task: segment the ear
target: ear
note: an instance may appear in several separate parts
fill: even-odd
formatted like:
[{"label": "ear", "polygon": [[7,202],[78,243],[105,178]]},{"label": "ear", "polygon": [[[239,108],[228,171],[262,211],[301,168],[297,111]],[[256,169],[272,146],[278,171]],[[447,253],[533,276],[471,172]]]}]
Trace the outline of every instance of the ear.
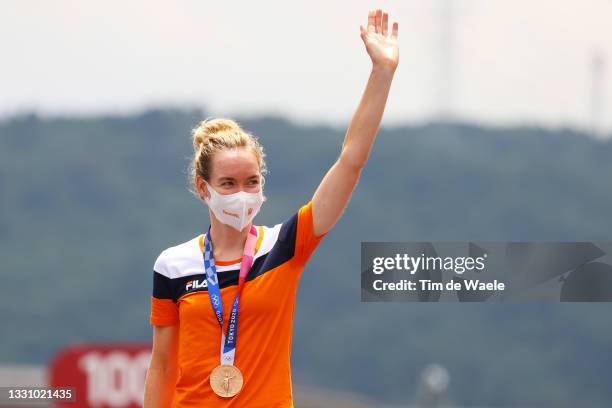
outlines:
[{"label": "ear", "polygon": [[196,182],[199,194],[201,199],[205,201],[210,198],[210,194],[208,190],[207,186],[203,179],[198,175],[196,175]]}]

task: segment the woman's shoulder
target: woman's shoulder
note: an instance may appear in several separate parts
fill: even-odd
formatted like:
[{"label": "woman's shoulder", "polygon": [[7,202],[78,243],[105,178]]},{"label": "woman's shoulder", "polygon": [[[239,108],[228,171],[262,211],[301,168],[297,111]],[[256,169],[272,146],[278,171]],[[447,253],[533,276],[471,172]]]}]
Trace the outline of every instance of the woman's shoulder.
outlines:
[{"label": "woman's shoulder", "polygon": [[307,226],[312,224],[312,201],[308,200],[287,213],[283,220],[272,226],[263,226],[264,231],[265,240],[270,246],[279,241],[288,244],[294,244],[298,234],[298,224],[300,225],[300,229],[302,232],[306,230],[305,225]]},{"label": "woman's shoulder", "polygon": [[157,272],[171,278],[178,277],[178,275],[184,275],[185,271],[189,271],[194,268],[198,268],[201,260],[200,242],[203,234],[200,234],[188,240],[168,247],[162,250],[155,261],[153,269]]},{"label": "woman's shoulder", "polygon": [[298,228],[298,224],[303,224],[311,222],[312,214],[312,202],[313,201],[309,200],[294,208],[288,216],[279,224],[277,224],[281,229],[280,234],[282,238],[288,235],[295,235]]}]

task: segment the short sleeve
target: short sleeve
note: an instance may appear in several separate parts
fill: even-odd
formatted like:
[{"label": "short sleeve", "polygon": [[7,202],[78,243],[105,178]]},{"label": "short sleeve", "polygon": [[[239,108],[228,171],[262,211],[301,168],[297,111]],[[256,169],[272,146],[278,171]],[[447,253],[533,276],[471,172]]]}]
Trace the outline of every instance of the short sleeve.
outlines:
[{"label": "short sleeve", "polygon": [[314,235],[313,227],[312,204],[312,200],[310,200],[299,209],[297,213],[297,228],[295,254],[298,259],[303,263],[307,261],[323,238],[327,235],[327,232],[321,235],[317,236]]},{"label": "short sleeve", "polygon": [[150,325],[173,325],[179,323],[178,306],[173,298],[172,282],[166,271],[164,260],[164,253],[162,252],[156,261],[153,270],[153,292],[151,298]]}]

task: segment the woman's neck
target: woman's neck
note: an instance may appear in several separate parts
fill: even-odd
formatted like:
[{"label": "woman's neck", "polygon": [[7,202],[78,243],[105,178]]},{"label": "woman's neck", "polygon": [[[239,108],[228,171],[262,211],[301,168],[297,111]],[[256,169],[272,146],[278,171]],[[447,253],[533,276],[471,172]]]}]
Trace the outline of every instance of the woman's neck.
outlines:
[{"label": "woman's neck", "polygon": [[234,260],[242,257],[243,251],[250,228],[251,223],[241,231],[235,229],[226,224],[221,223],[210,211],[211,228],[210,231],[210,236],[215,260],[224,261]]}]

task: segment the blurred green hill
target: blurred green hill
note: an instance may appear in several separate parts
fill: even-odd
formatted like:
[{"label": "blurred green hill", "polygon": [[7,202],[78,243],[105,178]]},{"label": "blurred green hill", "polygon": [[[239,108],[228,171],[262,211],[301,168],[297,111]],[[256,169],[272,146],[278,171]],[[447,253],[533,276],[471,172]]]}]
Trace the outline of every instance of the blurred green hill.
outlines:
[{"label": "blurred green hill", "polygon": [[[321,244],[302,275],[295,315],[292,360],[294,382],[357,392],[391,403],[413,400],[419,373],[432,360],[449,368],[452,399],[463,405],[586,407],[611,406],[612,332],[609,304],[398,304],[360,303],[360,241],[520,240],[612,241],[612,143],[596,141],[570,129],[549,130],[533,127],[494,128],[461,123],[434,123],[416,126],[383,127],[351,202],[340,221]],[[209,114],[198,110],[151,110],[135,115],[45,119],[29,113],[0,121],[0,251],[2,283],[0,287],[0,362],[45,363],[58,349],[73,341],[149,341],[152,332],[148,322],[153,263],[161,250],[194,237],[208,227],[208,212],[187,190],[187,167],[191,154],[190,129]],[[266,149],[269,171],[266,182],[267,201],[255,223],[271,225],[283,221],[307,201],[338,154],[346,128],[301,125],[276,117],[234,117],[247,130],[258,136]]]}]

